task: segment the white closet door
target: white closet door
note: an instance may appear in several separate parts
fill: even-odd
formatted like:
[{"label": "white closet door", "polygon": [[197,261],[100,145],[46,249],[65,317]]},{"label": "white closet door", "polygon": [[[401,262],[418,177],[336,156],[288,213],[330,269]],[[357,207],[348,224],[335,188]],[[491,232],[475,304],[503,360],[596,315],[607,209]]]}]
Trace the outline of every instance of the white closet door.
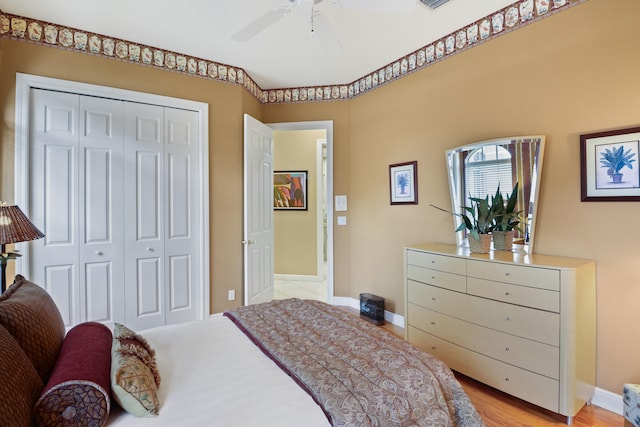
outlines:
[{"label": "white closet door", "polygon": [[166,142],[165,147],[165,186],[167,198],[165,206],[165,254],[166,264],[165,269],[166,279],[166,323],[171,324],[200,319],[201,295],[199,288],[200,279],[199,275],[201,258],[199,244],[201,232],[198,217],[201,200],[199,192],[198,149],[198,116],[196,112],[170,108],[164,108]]},{"label": "white closet door", "polygon": [[136,331],[165,324],[165,298],[164,285],[165,281],[164,248],[165,194],[163,190],[164,162],[164,141],[163,108],[151,105],[137,104],[125,102],[124,164],[125,272],[125,322]]},{"label": "white closet door", "polygon": [[116,101],[36,89],[31,92],[31,215],[36,224],[42,225],[46,238],[32,242],[33,262],[31,266],[31,279],[45,288],[52,296],[60,310],[67,326],[90,320],[109,322],[123,318],[121,285],[123,277],[122,230],[122,105]]},{"label": "white closet door", "polygon": [[30,192],[31,220],[44,231],[45,237],[31,243],[32,264],[29,278],[45,288],[56,302],[67,327],[80,322],[80,310],[77,301],[79,293],[79,261],[77,219],[78,133],[79,99],[78,95],[33,89],[31,93],[30,166]]},{"label": "white closet door", "polygon": [[122,285],[124,277],[123,230],[123,176],[123,102],[96,97],[80,96],[79,175],[78,203],[79,209],[78,221],[80,245],[80,288],[79,301],[82,321],[114,322],[124,318],[124,294]]},{"label": "white closet door", "polygon": [[84,321],[122,322],[137,330],[203,318],[202,282],[203,224],[201,216],[203,199],[199,156],[200,132],[198,112],[119,100],[31,88],[30,93],[29,142],[29,216],[45,232],[45,238],[30,243],[30,279],[43,286],[53,296],[68,328]]}]

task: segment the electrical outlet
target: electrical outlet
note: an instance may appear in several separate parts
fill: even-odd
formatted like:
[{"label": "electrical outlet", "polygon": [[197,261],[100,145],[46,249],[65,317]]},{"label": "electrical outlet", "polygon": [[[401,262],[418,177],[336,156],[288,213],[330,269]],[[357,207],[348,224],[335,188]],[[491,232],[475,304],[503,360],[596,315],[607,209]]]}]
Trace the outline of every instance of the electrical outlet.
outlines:
[{"label": "electrical outlet", "polygon": [[235,300],[235,290],[229,290],[228,293],[228,300],[231,301]]}]

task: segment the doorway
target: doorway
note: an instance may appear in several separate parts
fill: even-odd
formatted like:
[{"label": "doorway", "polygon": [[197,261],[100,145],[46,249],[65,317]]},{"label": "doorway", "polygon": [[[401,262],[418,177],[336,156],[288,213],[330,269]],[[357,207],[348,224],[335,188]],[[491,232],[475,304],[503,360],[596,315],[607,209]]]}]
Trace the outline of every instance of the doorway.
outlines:
[{"label": "doorway", "polygon": [[330,303],[333,299],[333,228],[330,219],[333,215],[332,192],[332,152],[333,147],[332,122],[305,122],[269,124],[274,132],[274,169],[278,169],[283,164],[278,165],[278,141],[288,139],[309,145],[306,151],[308,155],[307,164],[315,161],[314,167],[308,167],[315,172],[309,175],[308,186],[314,189],[308,193],[315,198],[310,206],[314,206],[315,219],[309,227],[314,228],[304,231],[307,236],[310,232],[315,235],[315,248],[308,250],[307,264],[312,264],[305,270],[284,268],[282,260],[277,257],[287,256],[278,252],[278,234],[286,224],[278,215],[293,215],[293,220],[298,212],[274,212],[274,232],[276,236],[275,249],[274,299],[281,299],[294,297],[306,299],[315,299]]}]

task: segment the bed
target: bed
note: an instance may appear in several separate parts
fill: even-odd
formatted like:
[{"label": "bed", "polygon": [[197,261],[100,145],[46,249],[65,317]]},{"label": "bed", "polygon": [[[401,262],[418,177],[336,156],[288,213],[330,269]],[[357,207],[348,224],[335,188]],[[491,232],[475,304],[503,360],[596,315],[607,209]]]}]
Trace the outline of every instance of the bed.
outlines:
[{"label": "bed", "polygon": [[[120,332],[91,322],[66,333],[56,318],[55,305],[41,288],[18,275],[15,283],[0,299],[0,425],[36,425],[157,426],[257,426],[484,426],[483,422],[467,396],[444,363],[388,332],[360,319],[344,309],[315,301],[293,299],[242,307],[200,321],[151,329],[137,333],[154,357],[161,380],[156,390],[159,408],[155,416],[134,416],[116,404],[113,368],[119,363],[113,350]],[[47,356],[35,356],[33,339],[27,344],[25,337],[43,333],[49,335],[43,341],[61,341],[57,350],[51,345]],[[96,369],[88,360],[104,358],[106,345],[112,362],[106,373],[72,372],[84,364],[87,371]],[[20,330],[22,323],[9,320],[18,310],[24,323],[37,322],[26,330]],[[30,360],[36,369],[16,368],[16,363],[25,364]],[[77,356],[63,370],[70,353]]]}]

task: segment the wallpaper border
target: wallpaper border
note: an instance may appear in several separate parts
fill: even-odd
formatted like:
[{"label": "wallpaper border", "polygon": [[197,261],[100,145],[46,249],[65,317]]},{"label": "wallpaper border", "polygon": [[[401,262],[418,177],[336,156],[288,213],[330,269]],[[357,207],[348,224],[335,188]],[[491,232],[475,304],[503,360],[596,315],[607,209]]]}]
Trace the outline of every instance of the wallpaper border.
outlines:
[{"label": "wallpaper border", "polygon": [[281,104],[349,100],[388,84],[473,47],[587,1],[583,0],[521,0],[440,38],[350,83],[320,86],[270,89],[262,89],[242,68],[155,47],[53,23],[10,14],[0,11],[0,38],[23,41],[81,53],[95,55],[172,72],[182,73],[196,77],[242,86],[262,104]]}]

